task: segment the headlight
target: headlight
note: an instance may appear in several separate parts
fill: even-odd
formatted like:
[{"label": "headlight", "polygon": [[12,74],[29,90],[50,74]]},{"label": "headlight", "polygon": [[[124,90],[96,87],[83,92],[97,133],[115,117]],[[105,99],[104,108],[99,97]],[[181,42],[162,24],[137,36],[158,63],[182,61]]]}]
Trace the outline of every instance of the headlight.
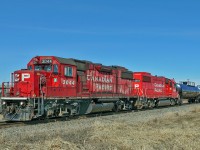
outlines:
[{"label": "headlight", "polygon": [[5,105],[7,103],[4,101],[3,100],[2,105]]},{"label": "headlight", "polygon": [[23,105],[24,103],[25,102],[20,102],[20,105]]}]

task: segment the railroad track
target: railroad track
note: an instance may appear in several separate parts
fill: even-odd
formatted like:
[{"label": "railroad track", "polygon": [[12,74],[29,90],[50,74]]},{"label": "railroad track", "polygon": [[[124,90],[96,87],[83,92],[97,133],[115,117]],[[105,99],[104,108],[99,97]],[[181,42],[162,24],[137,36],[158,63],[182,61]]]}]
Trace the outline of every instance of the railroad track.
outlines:
[{"label": "railroad track", "polygon": [[[0,129],[14,127],[30,125],[34,125],[47,123],[61,121],[68,121],[78,119],[85,119],[95,117],[107,116],[111,115],[115,115],[127,113],[127,114],[129,113],[133,113],[133,112],[135,113],[143,111],[154,110],[152,109],[143,109],[139,110],[135,110],[125,111],[113,112],[109,111],[111,112],[106,112],[96,113],[85,115],[76,116],[68,117],[52,118],[47,119],[43,120],[36,120],[21,122],[12,122],[8,121],[10,122],[4,121],[5,122],[0,122]],[[157,108],[153,108],[156,109],[166,109],[170,107],[181,107],[183,106],[179,106],[175,105],[176,106],[161,106]],[[196,105],[194,104],[184,103],[183,105]]]},{"label": "railroad track", "polygon": [[5,122],[0,122],[0,129],[2,129],[12,127],[22,126],[25,125],[23,122],[9,122],[3,121]]}]

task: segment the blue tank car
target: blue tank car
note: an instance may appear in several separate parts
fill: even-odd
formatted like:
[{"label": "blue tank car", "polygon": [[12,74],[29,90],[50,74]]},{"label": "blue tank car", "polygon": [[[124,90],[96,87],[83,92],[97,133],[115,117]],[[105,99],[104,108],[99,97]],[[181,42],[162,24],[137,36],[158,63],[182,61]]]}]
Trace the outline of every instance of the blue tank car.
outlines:
[{"label": "blue tank car", "polygon": [[195,83],[193,82],[186,81],[182,82],[181,81],[178,85],[177,83],[177,89],[179,93],[181,99],[188,99],[188,102],[199,102],[200,100],[200,91],[199,87],[195,86]]}]

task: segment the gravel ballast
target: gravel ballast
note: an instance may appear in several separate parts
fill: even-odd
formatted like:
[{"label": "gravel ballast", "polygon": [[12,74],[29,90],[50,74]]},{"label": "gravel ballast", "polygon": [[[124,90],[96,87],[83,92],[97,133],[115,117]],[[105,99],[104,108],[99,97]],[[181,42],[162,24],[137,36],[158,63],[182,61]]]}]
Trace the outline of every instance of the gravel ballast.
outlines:
[{"label": "gravel ballast", "polygon": [[[78,119],[67,121],[49,123],[45,124],[31,125],[19,127],[13,127],[9,128],[1,129],[0,138],[0,149],[139,149],[158,149],[161,147],[154,147],[159,143],[154,143],[154,140],[151,141],[152,145],[148,144],[147,145],[140,143],[140,141],[148,139],[147,134],[143,137],[141,136],[142,128],[150,126],[158,125],[159,120],[165,120],[165,126],[168,119],[170,123],[175,118],[177,119],[194,112],[198,113],[200,109],[200,104],[193,104],[191,105],[186,105],[174,107],[141,111],[137,112],[125,113],[114,115],[104,116],[82,119]],[[164,149],[172,148],[164,145]],[[159,123],[163,123],[162,121]],[[167,126],[171,126],[170,124]]]}]

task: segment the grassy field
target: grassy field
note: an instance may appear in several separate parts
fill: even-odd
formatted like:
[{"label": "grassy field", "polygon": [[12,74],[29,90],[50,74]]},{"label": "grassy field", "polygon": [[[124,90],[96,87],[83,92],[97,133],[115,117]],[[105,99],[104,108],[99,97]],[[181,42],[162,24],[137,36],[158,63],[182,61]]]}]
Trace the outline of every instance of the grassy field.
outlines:
[{"label": "grassy field", "polygon": [[132,126],[131,124],[121,123],[114,123],[111,125],[107,125],[105,126],[102,122],[98,122],[98,121],[94,124],[91,136],[89,139],[88,143],[92,143],[92,145],[97,145],[94,147],[102,147],[110,149],[140,149],[145,150],[156,149],[161,150],[168,149],[166,150],[173,149],[200,149],[200,113],[195,111],[187,115],[181,116],[182,115],[177,113],[175,114],[170,114],[162,119],[155,119],[151,121]]},{"label": "grassy field", "polygon": [[[134,149],[149,150],[153,149],[162,150],[167,150],[171,149],[178,150],[185,150],[200,149],[200,107],[195,107],[186,113],[183,112],[177,113],[168,112],[160,118],[154,117],[154,119],[144,122],[140,122],[135,124],[134,121],[127,121],[122,119],[121,121],[117,120],[106,122],[105,119],[99,118],[94,118],[92,123],[90,125],[82,127],[78,128],[73,129],[67,129],[67,127],[59,126],[53,131],[49,129],[49,133],[38,128],[38,130],[32,130],[30,126],[30,132],[24,132],[21,128],[18,134],[18,139],[12,139],[8,140],[8,136],[2,134],[0,138],[0,149],[45,149],[58,150],[62,149],[75,150],[81,149],[86,150],[98,150],[102,149],[115,150],[127,150]],[[45,127],[48,129],[48,126]]]},{"label": "grassy field", "polygon": [[[73,140],[67,144],[69,149],[80,149],[78,148],[87,149],[107,149],[114,150],[118,149],[125,150],[135,149],[148,150],[154,149],[163,150],[169,150],[174,149],[181,150],[185,149],[187,150],[196,149],[200,149],[200,109],[195,109],[188,114],[170,113],[161,119],[156,118],[152,120],[145,123],[140,123],[136,125],[129,124],[121,122],[114,122],[111,124],[106,124],[100,120],[96,121],[91,128],[84,131],[79,132],[79,134],[75,133],[71,133],[77,141],[82,143],[77,145],[75,145]],[[62,138],[58,137],[57,142],[59,143],[50,146],[51,148],[54,147],[62,148],[61,144],[65,143]],[[86,138],[81,136],[79,135],[85,135]]]}]

